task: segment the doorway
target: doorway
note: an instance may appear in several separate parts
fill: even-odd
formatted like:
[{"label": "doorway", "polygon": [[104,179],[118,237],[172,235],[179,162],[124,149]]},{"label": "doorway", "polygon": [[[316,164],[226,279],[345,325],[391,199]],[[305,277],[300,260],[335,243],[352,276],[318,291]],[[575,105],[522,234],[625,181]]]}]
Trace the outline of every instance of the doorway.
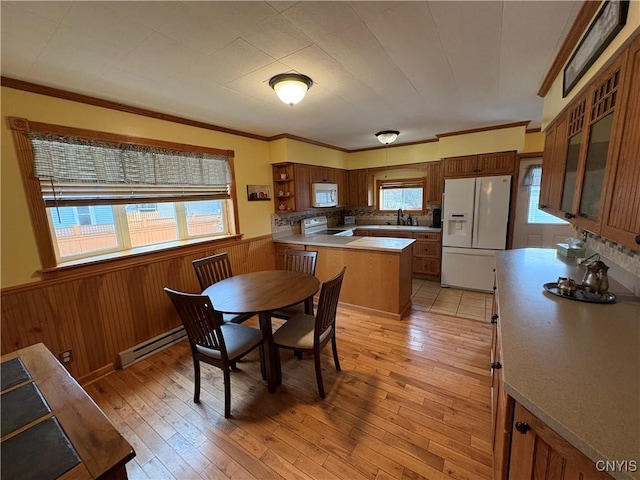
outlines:
[{"label": "doorway", "polygon": [[[574,236],[570,224],[561,219],[545,213],[537,208],[539,193],[539,183],[535,181],[529,186],[524,186],[523,181],[530,166],[542,165],[542,157],[523,159],[520,164],[519,181],[517,192],[517,199],[512,248],[525,248],[529,247],[546,248],[555,248],[557,243],[565,243],[565,239]],[[534,174],[538,180],[542,169],[537,169]]]}]

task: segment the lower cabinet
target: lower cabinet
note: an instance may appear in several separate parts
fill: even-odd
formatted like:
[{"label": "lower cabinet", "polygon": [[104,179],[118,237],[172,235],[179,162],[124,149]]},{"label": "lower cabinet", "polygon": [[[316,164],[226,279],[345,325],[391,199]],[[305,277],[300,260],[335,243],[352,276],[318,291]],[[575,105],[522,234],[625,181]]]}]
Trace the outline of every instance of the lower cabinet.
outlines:
[{"label": "lower cabinet", "polygon": [[417,240],[413,245],[413,273],[423,275],[436,277],[440,277],[441,253],[441,233],[419,233],[413,232],[413,238]]},{"label": "lower cabinet", "polygon": [[578,479],[589,480],[612,480],[608,474],[597,470],[595,462],[584,455],[549,427],[522,406],[516,402],[513,419],[513,429],[511,437],[511,448],[509,472],[509,480],[547,479],[562,480]]}]

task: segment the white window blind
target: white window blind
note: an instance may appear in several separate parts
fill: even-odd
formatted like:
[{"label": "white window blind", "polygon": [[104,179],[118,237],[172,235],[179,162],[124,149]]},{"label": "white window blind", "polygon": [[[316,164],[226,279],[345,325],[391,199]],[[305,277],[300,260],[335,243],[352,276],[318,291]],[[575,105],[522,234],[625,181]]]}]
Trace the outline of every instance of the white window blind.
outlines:
[{"label": "white window blind", "polygon": [[229,199],[232,180],[228,156],[205,153],[180,151],[122,143],[111,143],[75,137],[36,133],[30,133],[34,156],[34,171],[41,184],[42,195],[47,206],[71,204],[75,205],[133,203],[141,203],[151,201],[172,201],[182,199]]}]

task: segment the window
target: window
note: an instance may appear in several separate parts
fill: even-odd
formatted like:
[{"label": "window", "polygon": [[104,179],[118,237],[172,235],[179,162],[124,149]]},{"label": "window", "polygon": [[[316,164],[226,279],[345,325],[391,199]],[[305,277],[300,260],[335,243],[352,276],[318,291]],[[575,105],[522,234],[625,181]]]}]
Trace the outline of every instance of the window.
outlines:
[{"label": "window", "polygon": [[43,267],[49,269],[66,262],[74,264],[181,245],[193,241],[228,237],[236,234],[235,197],[232,175],[232,151],[180,144],[31,122],[24,119],[11,118],[10,123],[16,139],[21,170],[27,187],[31,213]]},{"label": "window", "polygon": [[410,179],[406,180],[378,180],[377,185],[379,194],[378,199],[378,209],[381,211],[395,211],[399,209],[407,211],[422,211],[424,203],[424,194],[423,179]]},{"label": "window", "polygon": [[567,222],[553,215],[551,215],[539,209],[540,183],[541,179],[542,165],[530,165],[525,174],[523,182],[524,186],[529,188],[529,198],[527,218],[527,224],[566,224]]}]

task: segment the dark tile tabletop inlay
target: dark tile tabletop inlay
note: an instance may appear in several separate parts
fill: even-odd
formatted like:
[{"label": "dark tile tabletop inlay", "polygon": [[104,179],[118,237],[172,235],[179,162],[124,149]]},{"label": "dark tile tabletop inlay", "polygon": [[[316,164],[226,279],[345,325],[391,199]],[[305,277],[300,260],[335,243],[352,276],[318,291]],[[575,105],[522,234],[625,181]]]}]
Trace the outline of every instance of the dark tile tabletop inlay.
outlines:
[{"label": "dark tile tabletop inlay", "polygon": [[[0,396],[1,411],[0,424],[1,436],[3,437],[8,434],[49,413],[50,409],[42,397],[41,393],[33,383],[29,383],[20,387],[5,393]],[[1,447],[4,448],[4,442]]]},{"label": "dark tile tabletop inlay", "polygon": [[4,479],[37,480],[55,479],[80,463],[80,459],[69,440],[62,430],[56,418],[52,417],[3,442],[0,449],[1,457],[0,475]]},{"label": "dark tile tabletop inlay", "polygon": [[15,358],[0,364],[0,392],[10,387],[30,379],[30,377],[24,366],[19,358]]}]

